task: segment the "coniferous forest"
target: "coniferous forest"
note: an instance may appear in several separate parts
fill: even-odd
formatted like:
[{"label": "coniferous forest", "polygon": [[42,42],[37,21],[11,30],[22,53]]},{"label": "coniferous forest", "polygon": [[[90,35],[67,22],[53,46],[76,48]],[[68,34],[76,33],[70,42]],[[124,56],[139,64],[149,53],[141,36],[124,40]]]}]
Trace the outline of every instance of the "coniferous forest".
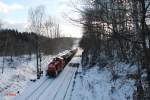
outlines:
[{"label": "coniferous forest", "polygon": [[34,53],[35,55],[36,51],[37,36],[38,38],[39,47],[42,53],[47,54],[54,54],[64,50],[69,49],[72,47],[73,43],[73,38],[65,37],[51,38],[45,37],[47,36],[38,35],[32,32],[18,32],[17,30],[3,29],[4,30],[0,30],[0,55],[3,56],[15,56],[27,54],[27,55],[29,54],[30,55]]}]

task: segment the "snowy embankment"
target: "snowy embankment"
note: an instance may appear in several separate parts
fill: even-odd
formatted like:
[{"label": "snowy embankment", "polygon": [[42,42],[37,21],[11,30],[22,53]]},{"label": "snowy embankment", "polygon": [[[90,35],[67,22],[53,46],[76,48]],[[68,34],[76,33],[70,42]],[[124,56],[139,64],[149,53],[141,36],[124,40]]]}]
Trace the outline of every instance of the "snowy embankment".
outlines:
[{"label": "snowy embankment", "polygon": [[[35,72],[33,67],[34,65],[34,61],[30,61],[27,56],[21,56],[19,57],[12,57],[12,60],[10,60],[10,57],[5,57],[4,68],[4,74],[0,73],[0,100],[7,100],[12,98],[17,95],[17,93],[21,92],[24,88],[24,87],[31,78],[35,78]],[[0,60],[1,66],[0,66],[2,69],[3,65],[3,59],[1,56]]]},{"label": "snowy embankment", "polygon": [[[108,65],[102,68],[96,66],[92,68],[83,70],[82,72],[78,73],[75,80],[75,84],[74,84],[72,93],[71,100],[133,100],[133,96],[135,88],[135,86],[134,86],[136,81],[133,77],[127,77],[132,74],[133,75],[135,75],[137,71],[137,67],[136,66],[132,66],[122,63],[117,63],[113,65],[108,64]],[[112,71],[112,67],[114,67],[113,69]],[[115,71],[115,76],[114,74]]]},{"label": "snowy embankment", "polygon": [[[34,79],[36,79],[36,56],[34,55],[31,56],[31,58],[30,60],[28,55],[22,55],[24,56],[12,57],[12,60],[10,60],[10,57],[5,57],[4,69],[4,73],[3,74],[0,72],[0,100],[10,100],[16,96],[22,93],[25,89],[26,88],[31,84],[34,83],[29,80]],[[45,70],[46,70],[48,64],[52,59],[53,57],[64,54],[69,51],[67,50],[63,52],[58,54],[58,55],[46,55],[42,57],[42,69]],[[3,57],[0,57],[0,70],[1,72],[1,70],[3,66]]]}]

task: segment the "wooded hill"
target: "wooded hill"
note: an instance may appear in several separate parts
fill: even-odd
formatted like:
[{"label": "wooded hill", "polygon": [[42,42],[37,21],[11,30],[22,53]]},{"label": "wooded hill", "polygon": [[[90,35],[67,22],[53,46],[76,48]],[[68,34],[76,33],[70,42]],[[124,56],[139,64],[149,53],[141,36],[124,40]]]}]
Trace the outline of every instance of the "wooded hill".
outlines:
[{"label": "wooded hill", "polygon": [[4,30],[0,30],[0,56],[14,56],[26,54],[31,54],[36,53],[36,47],[37,39],[38,37],[38,41],[39,47],[42,53],[47,54],[51,54],[59,52],[66,49],[70,49],[72,47],[73,43],[73,38],[64,37],[54,38],[49,38],[45,36],[39,35],[35,34],[37,33],[29,32],[18,32],[17,30],[3,29]]}]

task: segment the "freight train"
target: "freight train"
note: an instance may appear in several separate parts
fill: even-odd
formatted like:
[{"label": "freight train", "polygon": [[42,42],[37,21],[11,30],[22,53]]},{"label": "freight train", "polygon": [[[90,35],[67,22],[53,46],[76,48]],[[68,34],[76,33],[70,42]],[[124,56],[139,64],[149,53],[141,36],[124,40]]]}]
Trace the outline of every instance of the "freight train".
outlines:
[{"label": "freight train", "polygon": [[46,75],[51,76],[55,76],[56,77],[57,76],[59,72],[61,72],[64,68],[69,62],[75,54],[77,51],[77,49],[74,49],[68,52],[68,53],[63,55],[59,57],[53,58],[55,59],[51,60],[53,61],[48,64],[48,68],[46,74]]}]

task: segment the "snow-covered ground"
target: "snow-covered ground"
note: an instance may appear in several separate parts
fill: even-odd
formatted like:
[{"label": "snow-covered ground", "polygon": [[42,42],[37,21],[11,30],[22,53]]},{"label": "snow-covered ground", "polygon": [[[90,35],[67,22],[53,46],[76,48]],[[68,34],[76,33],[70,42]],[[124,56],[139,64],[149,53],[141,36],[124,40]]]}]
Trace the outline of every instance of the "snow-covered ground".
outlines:
[{"label": "snow-covered ground", "polygon": [[[28,78],[34,77],[29,73],[35,73],[35,72],[27,69],[25,70],[20,70],[19,73],[23,73],[23,75],[25,77],[21,82],[19,78],[18,88],[19,86],[21,87],[16,89],[15,94],[19,89],[23,90],[15,95],[18,95],[12,100],[133,100],[134,89],[135,90],[136,90],[135,83],[136,81],[133,76],[136,74],[137,70],[137,66],[135,65],[131,65],[123,63],[112,63],[108,64],[104,67],[99,66],[95,66],[89,69],[90,68],[83,68],[80,63],[81,62],[81,51],[80,49],[70,62],[65,68],[59,75],[57,78],[52,78],[45,76],[35,82],[29,82],[29,78],[28,81],[24,80],[28,75]],[[3,92],[2,92],[4,96],[2,100],[8,100],[12,99],[9,93],[9,96]],[[51,57],[49,56],[50,57],[45,57],[45,60],[43,60],[43,66],[46,66],[48,62],[49,62]],[[79,67],[73,67],[69,64],[72,63],[79,63]],[[31,69],[33,69],[32,66]],[[31,65],[33,64],[28,64]],[[14,73],[13,71],[12,74]],[[14,83],[17,81],[13,82]]]},{"label": "snow-covered ground", "polygon": [[[114,80],[113,79],[112,70],[109,68],[105,68],[99,69],[101,68],[97,67],[96,66],[90,69],[84,70],[76,76],[75,83],[72,94],[71,100],[133,100],[133,96],[134,90],[135,80],[133,79],[127,78],[127,76],[125,74],[127,72],[126,67],[128,67],[128,65],[122,64],[120,62],[120,65],[118,67],[120,71],[122,70],[123,71],[119,73],[118,72],[118,78]],[[119,74],[122,74],[124,72],[124,75],[120,75]],[[122,69],[121,68],[122,66]]]},{"label": "snow-covered ground", "polygon": [[[24,57],[13,57],[12,60],[14,61],[9,61],[10,57],[5,57],[4,70],[4,74],[0,73],[0,100],[5,100],[10,99],[17,95],[18,90],[19,91],[21,92],[24,88],[25,84],[26,85],[30,78],[35,78],[35,72],[33,68],[34,62],[34,60],[32,63],[26,59],[25,60],[26,56]],[[1,65],[0,67],[2,67],[3,66],[2,61],[3,63],[3,59],[1,56],[0,61]]]},{"label": "snow-covered ground", "polygon": [[[33,82],[29,81],[32,79],[36,79],[36,56],[34,55],[31,56],[31,58],[30,60],[28,55],[22,55],[24,56],[14,57],[11,59],[14,61],[10,61],[10,57],[5,57],[4,69],[4,73],[2,75],[1,70],[3,66],[3,57],[0,57],[0,100],[10,100],[16,96],[22,94],[23,91],[29,86],[35,82]],[[53,57],[61,55],[69,51],[67,50],[63,52],[58,54],[59,55],[44,55],[42,58],[42,69],[45,70],[46,70],[48,64],[52,59]],[[40,79],[44,79],[44,75],[43,77]]]}]

